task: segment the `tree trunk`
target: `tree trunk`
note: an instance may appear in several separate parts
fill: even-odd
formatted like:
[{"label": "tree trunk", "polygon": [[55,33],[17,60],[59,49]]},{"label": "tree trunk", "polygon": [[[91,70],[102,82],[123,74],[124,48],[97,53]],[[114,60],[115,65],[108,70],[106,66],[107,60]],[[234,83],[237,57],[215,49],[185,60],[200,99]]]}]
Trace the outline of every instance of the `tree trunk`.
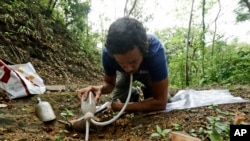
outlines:
[{"label": "tree trunk", "polygon": [[192,2],[190,14],[188,29],[187,37],[186,46],[186,52],[185,67],[185,82],[186,86],[189,86],[189,72],[188,57],[190,45],[190,34],[191,28],[192,18],[193,14],[192,14],[193,12],[194,0],[192,0]]},{"label": "tree trunk", "polygon": [[215,55],[214,54],[215,38],[217,31],[217,21],[221,11],[221,5],[220,0],[218,0],[219,8],[219,9],[214,22],[215,24],[213,37],[212,41],[212,45],[211,56]]},{"label": "tree trunk", "polygon": [[58,0],[52,1],[54,0],[49,0],[47,10],[46,16],[49,17],[51,16],[55,7],[55,5],[56,5]]},{"label": "tree trunk", "polygon": [[203,77],[205,73],[204,72],[204,67],[205,69],[204,64],[205,48],[205,31],[206,33],[205,28],[205,10],[206,0],[203,0],[202,3],[202,39],[201,43],[202,47],[202,75]]},{"label": "tree trunk", "polygon": [[215,65],[215,61],[214,57],[215,59],[214,55],[215,45],[215,40],[217,39],[215,39],[217,32],[217,21],[221,11],[221,5],[220,0],[218,0],[219,8],[219,9],[214,22],[215,26],[214,27],[214,32],[212,42],[211,59],[212,57],[211,61],[212,59],[211,63],[213,64],[211,64],[212,68],[212,73],[211,71],[212,75],[212,79],[216,78],[215,77],[215,68],[214,63]]}]

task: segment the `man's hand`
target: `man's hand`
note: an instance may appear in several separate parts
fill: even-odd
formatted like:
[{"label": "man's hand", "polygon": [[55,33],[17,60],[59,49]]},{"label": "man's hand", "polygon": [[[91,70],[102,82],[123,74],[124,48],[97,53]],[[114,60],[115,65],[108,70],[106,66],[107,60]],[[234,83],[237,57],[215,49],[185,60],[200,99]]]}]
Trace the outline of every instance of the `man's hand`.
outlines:
[{"label": "man's hand", "polygon": [[76,91],[78,96],[78,98],[80,101],[83,96],[83,100],[86,100],[87,99],[90,92],[91,91],[94,95],[96,104],[98,102],[101,96],[101,92],[102,86],[88,86],[88,87],[81,89],[80,89]]}]

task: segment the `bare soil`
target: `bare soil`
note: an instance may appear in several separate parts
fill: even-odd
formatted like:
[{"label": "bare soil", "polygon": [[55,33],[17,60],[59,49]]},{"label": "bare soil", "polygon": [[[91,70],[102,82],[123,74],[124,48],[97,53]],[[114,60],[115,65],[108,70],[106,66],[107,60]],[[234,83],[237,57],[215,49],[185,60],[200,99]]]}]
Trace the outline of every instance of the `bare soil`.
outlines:
[{"label": "bare soil", "polygon": [[[60,114],[68,109],[75,115],[68,118],[71,120],[81,117],[80,103],[76,97],[76,93],[71,91],[77,88],[77,86],[68,86],[65,92],[46,92],[46,94],[40,95],[36,95],[29,97],[13,100],[9,100],[3,92],[0,92],[0,103],[8,105],[5,107],[0,107],[0,141],[50,141],[59,140],[76,141],[85,139],[85,131],[79,132],[70,129],[58,120],[65,120]],[[166,113],[159,112],[143,113],[124,113],[118,120],[111,124],[106,126],[102,126],[90,125],[89,139],[95,141],[101,140],[112,141],[134,141],[157,140],[161,139],[153,139],[150,135],[156,131],[156,125],[159,125],[163,129],[179,130],[188,133],[193,128],[197,137],[205,141],[209,141],[207,134],[198,134],[199,127],[206,128],[210,125],[207,119],[208,116],[216,116],[214,111],[210,109],[206,106],[206,107],[195,108],[183,110],[177,110]],[[49,102],[52,106],[57,118],[53,121],[48,123],[44,123],[35,115],[35,107],[38,96],[43,100]],[[218,105],[218,108],[225,112],[240,113],[244,114],[245,119],[244,120],[245,123],[250,123],[250,103],[239,103],[235,104],[230,104]],[[246,99],[250,99],[250,86],[231,86],[229,89],[232,94]],[[99,113],[99,119],[106,120],[110,118],[111,113],[105,113],[101,115]],[[232,123],[235,117],[231,115],[226,116],[225,115],[223,120]],[[109,96],[103,96],[101,103],[105,101],[109,101]],[[177,129],[173,124],[177,124],[181,125],[181,129]],[[216,90],[216,87],[212,88]]]}]

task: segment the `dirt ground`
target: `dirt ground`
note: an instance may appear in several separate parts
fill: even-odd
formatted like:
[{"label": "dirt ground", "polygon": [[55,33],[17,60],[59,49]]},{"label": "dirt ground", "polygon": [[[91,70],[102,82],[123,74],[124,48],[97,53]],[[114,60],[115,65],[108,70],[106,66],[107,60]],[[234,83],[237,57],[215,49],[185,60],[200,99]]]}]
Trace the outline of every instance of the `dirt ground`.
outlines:
[{"label": "dirt ground", "polygon": [[[74,115],[68,118],[71,120],[76,119],[81,116],[80,103],[76,97],[76,93],[66,89],[64,92],[46,92],[46,94],[41,95],[35,95],[30,97],[13,100],[9,100],[3,92],[0,92],[0,103],[5,106],[0,106],[0,141],[59,141],[65,140],[68,141],[75,141],[84,140],[85,136],[85,131],[81,132],[70,130],[58,120],[66,120],[60,115],[67,109],[73,113]],[[156,124],[162,129],[167,129],[183,131],[195,135],[202,140],[209,141],[207,134],[198,133],[199,128],[207,128],[209,124],[207,118],[209,116],[215,116],[215,112],[207,107],[194,108],[183,110],[176,110],[166,113],[159,112],[143,113],[124,113],[118,120],[111,124],[106,126],[102,126],[90,125],[89,140],[98,141],[98,140],[111,141],[134,141],[157,140],[161,139],[153,139],[150,135],[156,131]],[[48,123],[44,123],[35,115],[35,107],[38,96],[43,100],[49,102],[52,106],[56,115],[56,120]],[[225,112],[240,113],[244,114],[245,119],[244,120],[245,123],[250,123],[250,103],[240,103],[236,104],[231,104],[217,105],[220,110]],[[225,89],[229,89],[234,96],[240,96],[245,99],[250,99],[250,86],[232,86],[229,88],[222,88]],[[225,115],[223,120],[232,123],[234,119],[234,115]],[[105,120],[110,118],[110,114],[106,113],[102,115],[99,115],[99,119]],[[109,97],[102,96],[102,102],[109,100]],[[222,89],[217,87],[213,87],[213,89]]]}]

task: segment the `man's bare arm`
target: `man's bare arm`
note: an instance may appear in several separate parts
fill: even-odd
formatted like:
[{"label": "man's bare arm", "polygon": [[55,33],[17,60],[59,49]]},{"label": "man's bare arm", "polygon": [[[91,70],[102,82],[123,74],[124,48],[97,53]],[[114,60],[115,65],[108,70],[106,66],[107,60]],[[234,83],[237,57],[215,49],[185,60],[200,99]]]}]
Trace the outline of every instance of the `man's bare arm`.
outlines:
[{"label": "man's bare arm", "polygon": [[[140,102],[137,102],[129,103],[126,109],[126,111],[132,112],[145,111],[154,111],[163,110],[167,107],[166,106],[168,99],[168,78],[165,78],[164,80],[157,82],[153,82],[152,85],[153,97],[148,99],[146,99]],[[115,111],[119,111],[122,107],[124,105],[123,103],[115,102],[112,105],[112,109]]]}]

